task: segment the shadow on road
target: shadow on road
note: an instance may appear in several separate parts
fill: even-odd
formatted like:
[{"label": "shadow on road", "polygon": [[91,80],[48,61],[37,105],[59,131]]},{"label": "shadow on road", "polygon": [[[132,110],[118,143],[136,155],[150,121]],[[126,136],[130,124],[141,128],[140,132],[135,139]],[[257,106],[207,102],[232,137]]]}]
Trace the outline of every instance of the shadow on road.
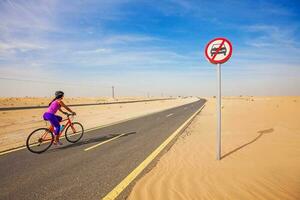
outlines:
[{"label": "shadow on road", "polygon": [[222,159],[228,156],[237,151],[238,151],[243,148],[255,142],[256,141],[265,134],[270,133],[271,133],[275,130],[272,128],[269,129],[261,130],[256,133],[259,133],[259,135],[249,142],[244,144],[233,150],[227,153],[222,156],[221,155],[221,159]]},{"label": "shadow on road", "polygon": [[134,134],[136,134],[136,132],[128,132],[130,133],[122,134],[111,134],[99,137],[91,138],[87,139],[83,139],[76,143],[69,143],[66,141],[63,142],[67,144],[59,148],[53,149],[52,149],[46,152],[49,152],[57,150],[62,150],[71,148],[76,147],[87,144],[94,143],[100,143],[118,136],[123,135],[120,137],[125,137]]}]

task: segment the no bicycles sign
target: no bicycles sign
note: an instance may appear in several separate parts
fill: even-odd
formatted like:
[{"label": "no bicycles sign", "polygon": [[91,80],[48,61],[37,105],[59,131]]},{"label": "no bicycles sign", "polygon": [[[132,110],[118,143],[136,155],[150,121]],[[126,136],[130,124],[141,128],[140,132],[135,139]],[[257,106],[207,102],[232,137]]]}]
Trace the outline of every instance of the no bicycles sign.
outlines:
[{"label": "no bicycles sign", "polygon": [[213,64],[220,64],[224,63],[231,57],[232,53],[232,46],[230,42],[227,39],[223,38],[216,38],[212,40],[206,45],[205,51],[205,55],[209,62]]}]

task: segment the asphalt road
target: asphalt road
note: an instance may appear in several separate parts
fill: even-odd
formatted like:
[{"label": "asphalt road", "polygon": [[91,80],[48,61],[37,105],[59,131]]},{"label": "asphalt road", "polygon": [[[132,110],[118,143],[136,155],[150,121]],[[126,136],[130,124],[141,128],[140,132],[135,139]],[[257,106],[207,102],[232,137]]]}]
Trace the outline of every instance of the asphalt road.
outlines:
[{"label": "asphalt road", "polygon": [[[14,200],[20,199],[24,200],[47,199],[73,199],[95,199],[99,200],[112,190],[119,183],[163,142],[204,104],[205,100],[202,99],[196,102],[143,117],[89,132],[85,134],[81,140],[75,144],[71,144],[64,141],[64,145],[57,147],[52,147],[46,152],[42,154],[33,154],[26,149],[0,156],[0,199],[5,200],[9,199]],[[122,134],[126,134],[123,136],[87,151],[85,149],[104,141]],[[130,187],[118,197],[123,198],[130,189]]]}]

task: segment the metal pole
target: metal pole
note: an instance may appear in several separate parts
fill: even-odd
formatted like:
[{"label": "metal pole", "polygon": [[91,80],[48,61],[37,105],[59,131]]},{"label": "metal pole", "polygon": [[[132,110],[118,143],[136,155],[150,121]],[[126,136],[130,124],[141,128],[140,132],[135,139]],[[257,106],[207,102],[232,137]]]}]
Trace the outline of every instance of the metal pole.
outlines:
[{"label": "metal pole", "polygon": [[217,97],[217,130],[217,160],[220,160],[221,158],[221,65],[219,64],[217,64],[217,80],[218,78],[217,89],[218,92]]},{"label": "metal pole", "polygon": [[112,86],[112,98],[115,99],[114,88],[114,86]]}]

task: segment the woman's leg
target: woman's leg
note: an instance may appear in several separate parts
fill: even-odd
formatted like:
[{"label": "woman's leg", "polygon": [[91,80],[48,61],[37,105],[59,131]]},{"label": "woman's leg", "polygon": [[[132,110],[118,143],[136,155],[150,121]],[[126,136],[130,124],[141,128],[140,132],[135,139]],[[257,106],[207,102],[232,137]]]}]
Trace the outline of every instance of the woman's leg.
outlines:
[{"label": "woman's leg", "polygon": [[[55,139],[56,143],[59,139],[60,126],[59,120],[58,116],[55,115],[50,113],[45,113],[44,115],[44,119],[50,121],[50,122],[54,128]],[[61,122],[61,118],[60,116],[60,120]]]},{"label": "woman's leg", "polygon": [[58,126],[57,130],[58,128],[58,133],[56,134],[55,132],[55,141],[58,142],[59,140],[59,135],[61,126],[60,125],[61,120],[62,122],[62,117],[58,116],[59,115],[54,115],[56,119],[57,125],[58,123]]}]

